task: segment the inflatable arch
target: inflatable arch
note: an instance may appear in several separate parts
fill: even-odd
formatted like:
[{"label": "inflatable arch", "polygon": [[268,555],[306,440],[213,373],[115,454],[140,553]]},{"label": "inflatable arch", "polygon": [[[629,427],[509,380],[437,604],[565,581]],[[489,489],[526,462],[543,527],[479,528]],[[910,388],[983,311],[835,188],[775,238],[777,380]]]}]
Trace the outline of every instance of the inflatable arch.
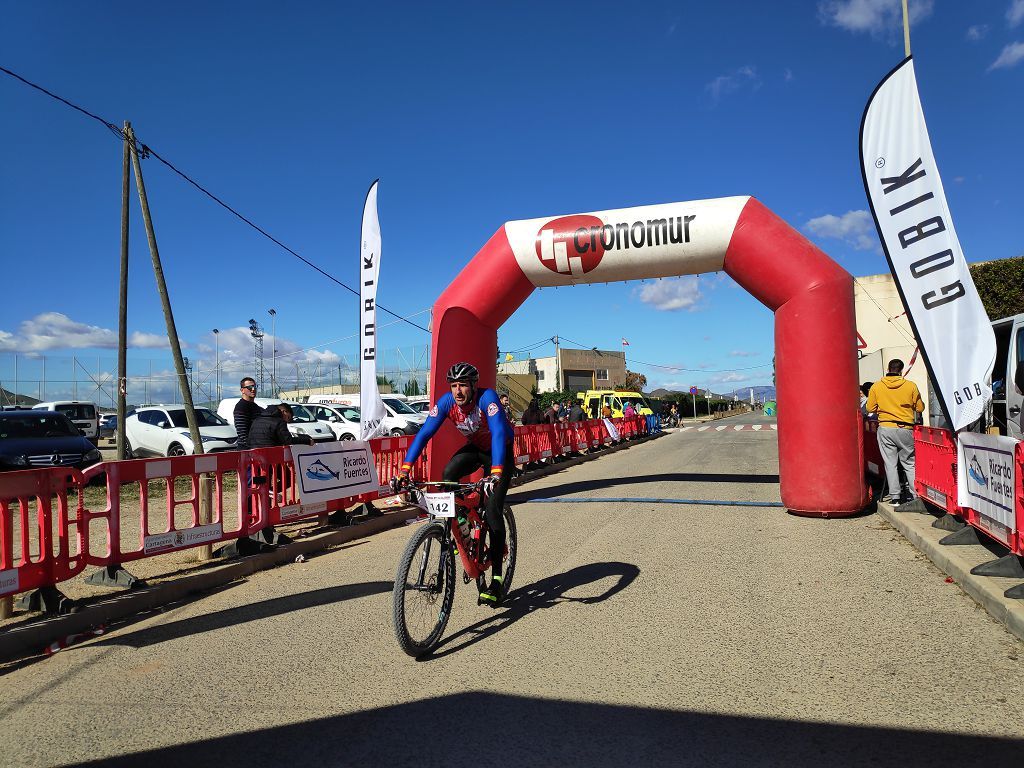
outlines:
[{"label": "inflatable arch", "polygon": [[[852,277],[822,252],[753,197],[731,197],[508,222],[494,234],[434,304],[430,392],[446,392],[445,371],[457,360],[469,361],[481,370],[481,386],[494,387],[498,329],[536,288],[697,274],[722,270],[775,313],[775,331],[780,475],[782,502],[795,514],[825,517],[851,515],[868,503],[863,470],[856,359],[853,351],[856,337]],[[444,462],[459,445],[456,431],[446,425],[428,445],[431,476],[439,476]]]}]

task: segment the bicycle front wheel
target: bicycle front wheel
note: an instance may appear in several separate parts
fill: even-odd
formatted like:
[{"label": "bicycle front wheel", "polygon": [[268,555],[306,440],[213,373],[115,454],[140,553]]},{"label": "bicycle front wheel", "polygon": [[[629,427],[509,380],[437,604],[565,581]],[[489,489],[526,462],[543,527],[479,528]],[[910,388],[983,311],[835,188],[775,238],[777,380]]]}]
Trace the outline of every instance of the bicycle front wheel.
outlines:
[{"label": "bicycle front wheel", "polygon": [[455,584],[455,563],[445,532],[443,523],[433,522],[420,529],[409,542],[401,558],[396,575],[393,592],[393,620],[396,637],[403,652],[415,657],[425,655],[437,646],[448,621],[454,598]]}]

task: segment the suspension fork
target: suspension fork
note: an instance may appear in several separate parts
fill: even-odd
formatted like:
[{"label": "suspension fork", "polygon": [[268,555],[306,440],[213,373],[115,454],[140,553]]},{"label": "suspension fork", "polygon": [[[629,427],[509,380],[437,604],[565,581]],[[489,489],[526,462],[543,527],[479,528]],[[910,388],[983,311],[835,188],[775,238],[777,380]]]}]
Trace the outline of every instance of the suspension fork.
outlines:
[{"label": "suspension fork", "polygon": [[[444,523],[444,532],[440,546],[441,550],[439,558],[437,577],[435,581],[435,590],[439,591],[442,587],[442,577],[446,563],[447,558],[451,556],[451,547],[449,546],[451,519],[446,519]],[[427,565],[429,561],[430,549],[434,541],[428,538],[426,542],[419,566],[416,584],[419,588],[425,585],[425,581]]]}]

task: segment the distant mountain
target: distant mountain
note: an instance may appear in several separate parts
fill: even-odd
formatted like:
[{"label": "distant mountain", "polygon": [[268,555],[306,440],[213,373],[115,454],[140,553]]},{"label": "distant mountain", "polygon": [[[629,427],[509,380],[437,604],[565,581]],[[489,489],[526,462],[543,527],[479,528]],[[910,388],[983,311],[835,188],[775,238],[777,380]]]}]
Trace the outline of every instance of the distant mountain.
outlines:
[{"label": "distant mountain", "polygon": [[39,400],[26,395],[21,394],[15,395],[15,393],[0,387],[0,405],[16,405],[31,406],[39,403]]},{"label": "distant mountain", "polygon": [[[750,390],[753,389],[757,400],[768,399],[775,399],[775,388],[771,386],[756,386],[752,387],[742,388],[723,393],[698,387],[698,397],[710,397],[710,399],[731,400],[735,397],[749,402]],[[689,390],[671,390],[661,388],[650,391],[647,396],[656,399],[674,399],[674,395],[688,394]]]},{"label": "distant mountain", "polygon": [[775,386],[766,386],[740,387],[726,394],[729,398],[735,396],[742,400],[749,401],[751,390],[753,390],[755,399],[759,401],[763,399],[772,400],[776,398],[776,393]]}]

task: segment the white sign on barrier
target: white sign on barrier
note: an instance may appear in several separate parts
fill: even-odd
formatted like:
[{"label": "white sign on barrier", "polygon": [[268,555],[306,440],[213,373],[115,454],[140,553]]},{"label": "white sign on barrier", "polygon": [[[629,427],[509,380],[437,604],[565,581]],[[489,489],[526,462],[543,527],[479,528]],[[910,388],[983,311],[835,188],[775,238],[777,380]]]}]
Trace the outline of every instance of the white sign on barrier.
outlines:
[{"label": "white sign on barrier", "polygon": [[145,537],[143,551],[148,554],[188,547],[220,539],[223,534],[223,526],[219,523],[151,535]]},{"label": "white sign on barrier", "polygon": [[338,441],[312,446],[291,445],[292,459],[302,502],[306,503],[338,499],[377,491],[380,485],[372,451],[368,441]]},{"label": "white sign on barrier", "polygon": [[19,592],[19,573],[17,569],[8,569],[10,570],[0,571],[0,595],[15,593]]},{"label": "white sign on barrier", "polygon": [[982,516],[995,521],[1011,531],[1016,531],[1014,508],[1015,486],[1015,469],[1014,452],[1017,443],[1016,439],[1000,436],[961,432],[958,436],[958,506],[974,509]]},{"label": "white sign on barrier", "polygon": [[327,512],[327,502],[320,502],[305,504],[293,504],[280,507],[280,519],[283,521],[295,518],[303,517],[315,514],[321,514]]}]

